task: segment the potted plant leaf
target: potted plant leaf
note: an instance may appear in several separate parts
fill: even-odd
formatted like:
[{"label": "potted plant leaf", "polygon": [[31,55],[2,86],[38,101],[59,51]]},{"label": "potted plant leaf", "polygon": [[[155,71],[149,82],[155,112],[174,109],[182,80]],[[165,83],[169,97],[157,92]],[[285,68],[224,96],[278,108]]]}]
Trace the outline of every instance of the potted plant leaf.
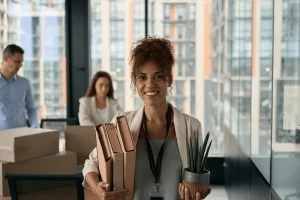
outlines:
[{"label": "potted plant leaf", "polygon": [[206,164],[208,155],[212,141],[211,140],[208,146],[207,146],[210,134],[209,132],[207,133],[203,144],[199,143],[199,131],[195,131],[191,135],[189,139],[187,137],[187,146],[188,150],[187,154],[188,162],[188,168],[183,169],[182,174],[182,184],[189,189],[190,196],[194,199],[196,199],[196,193],[199,192],[201,197],[204,198],[208,195],[209,191],[210,175],[210,171],[205,169]]}]

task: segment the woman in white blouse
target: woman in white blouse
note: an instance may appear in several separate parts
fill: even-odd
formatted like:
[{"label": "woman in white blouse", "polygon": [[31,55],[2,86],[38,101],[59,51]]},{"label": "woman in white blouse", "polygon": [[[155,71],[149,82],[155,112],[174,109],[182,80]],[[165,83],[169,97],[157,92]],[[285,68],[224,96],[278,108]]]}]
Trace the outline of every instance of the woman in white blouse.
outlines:
[{"label": "woman in white blouse", "polygon": [[113,84],[112,83],[112,79],[109,73],[102,71],[98,71],[93,77],[90,82],[86,95],[79,100],[80,103],[78,116],[80,125],[94,125],[102,123],[107,123],[111,121],[115,114],[123,111],[119,104],[114,98],[113,94],[114,94]]}]

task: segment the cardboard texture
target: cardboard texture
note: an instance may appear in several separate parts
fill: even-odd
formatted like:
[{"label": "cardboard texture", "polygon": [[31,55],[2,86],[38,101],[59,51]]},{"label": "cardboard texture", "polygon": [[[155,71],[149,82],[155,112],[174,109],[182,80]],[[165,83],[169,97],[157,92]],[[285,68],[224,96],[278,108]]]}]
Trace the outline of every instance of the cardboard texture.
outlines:
[{"label": "cardboard texture", "polygon": [[104,125],[106,134],[109,142],[109,146],[110,148],[113,161],[113,190],[116,191],[124,188],[124,171],[123,173],[124,165],[124,158],[122,149],[119,140],[118,136],[117,129],[112,123],[107,123],[105,124]]},{"label": "cardboard texture", "polygon": [[104,126],[101,124],[95,126],[96,138],[97,150],[98,166],[101,177],[104,183],[105,182],[109,184],[109,186],[108,190],[111,191],[112,189],[112,159],[108,141],[107,136],[105,133]]},{"label": "cardboard texture", "polygon": [[76,153],[77,155],[77,164],[80,165],[84,164],[86,159],[88,159],[90,152],[96,147],[95,132],[95,127],[93,126],[66,126],[65,131],[65,133],[66,151],[71,151]]},{"label": "cardboard texture", "polygon": [[21,128],[17,128],[5,130],[0,130],[0,161],[11,162],[18,162],[40,157],[54,154],[58,153],[59,149],[59,133],[57,130],[36,128],[23,127]]},{"label": "cardboard texture", "polygon": [[129,127],[125,116],[119,116],[117,117],[116,117],[114,122],[116,126],[118,131],[117,132],[119,137],[122,150],[124,154],[124,188],[128,189],[130,193],[126,196],[125,200],[133,200],[134,192],[134,183],[135,167],[136,155],[136,151],[132,135],[131,135]]},{"label": "cardboard texture", "polygon": [[31,174],[73,174],[77,173],[76,166],[76,154],[72,152],[60,152],[60,153],[48,156],[33,159],[21,162],[16,163],[0,162],[0,196],[6,196],[10,195],[9,189],[8,182],[4,177],[6,173]]}]

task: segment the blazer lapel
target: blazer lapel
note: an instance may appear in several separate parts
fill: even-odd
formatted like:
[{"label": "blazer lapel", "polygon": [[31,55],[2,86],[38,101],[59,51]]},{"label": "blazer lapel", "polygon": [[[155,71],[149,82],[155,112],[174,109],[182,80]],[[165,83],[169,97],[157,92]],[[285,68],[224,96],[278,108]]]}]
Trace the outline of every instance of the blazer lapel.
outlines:
[{"label": "blazer lapel", "polygon": [[137,143],[137,139],[138,141],[141,126],[142,122],[144,106],[142,106],[142,107],[138,109],[133,117],[132,116],[130,127],[129,127],[131,131],[134,141],[135,146]]},{"label": "blazer lapel", "polygon": [[188,130],[185,117],[184,116],[184,115],[175,108],[172,105],[174,116],[174,122],[175,130],[177,141],[179,152],[182,160],[183,166],[184,168],[188,167],[187,160],[187,130]]}]

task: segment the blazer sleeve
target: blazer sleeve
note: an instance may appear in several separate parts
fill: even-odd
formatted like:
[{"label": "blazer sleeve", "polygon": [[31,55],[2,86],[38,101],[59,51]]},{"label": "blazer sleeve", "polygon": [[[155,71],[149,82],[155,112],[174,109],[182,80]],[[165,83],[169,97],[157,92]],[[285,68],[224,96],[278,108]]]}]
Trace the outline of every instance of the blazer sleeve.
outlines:
[{"label": "blazer sleeve", "polygon": [[90,186],[87,183],[85,178],[88,173],[93,172],[98,173],[96,174],[100,175],[98,168],[98,163],[97,152],[97,148],[94,148],[92,152],[90,153],[89,157],[90,158],[85,161],[84,167],[82,171],[84,179],[82,185],[87,189],[91,190]]},{"label": "blazer sleeve", "polygon": [[199,142],[202,143],[203,143],[203,139],[204,137],[203,136],[202,125],[200,121],[198,119],[197,122],[197,127],[199,128],[195,129],[199,131],[200,138],[199,136]]},{"label": "blazer sleeve", "polygon": [[81,98],[79,101],[80,103],[79,107],[79,111],[78,116],[80,125],[95,125],[95,124],[92,120],[90,116],[91,116],[90,110],[87,103],[88,103],[86,99],[85,98]]}]

